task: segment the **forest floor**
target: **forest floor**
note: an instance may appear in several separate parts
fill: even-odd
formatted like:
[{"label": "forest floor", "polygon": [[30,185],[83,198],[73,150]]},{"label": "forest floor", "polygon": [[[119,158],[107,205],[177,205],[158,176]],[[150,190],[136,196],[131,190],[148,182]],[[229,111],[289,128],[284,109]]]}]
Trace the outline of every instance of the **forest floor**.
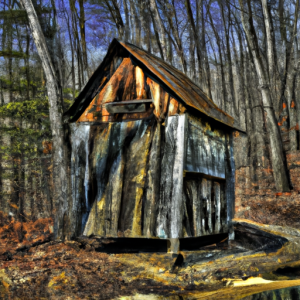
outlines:
[{"label": "forest floor", "polygon": [[2,223],[0,231],[0,299],[142,299],[179,299],[242,299],[256,293],[277,289],[300,286],[300,231],[292,228],[258,224],[247,220],[235,219],[235,227],[236,239],[227,246],[214,245],[195,251],[184,251],[180,253],[183,259],[178,260],[178,255],[167,253],[145,253],[109,254],[98,251],[100,240],[95,238],[64,242],[52,242],[52,223],[50,219],[45,219],[32,222],[21,223],[6,219],[2,215],[0,219]]}]

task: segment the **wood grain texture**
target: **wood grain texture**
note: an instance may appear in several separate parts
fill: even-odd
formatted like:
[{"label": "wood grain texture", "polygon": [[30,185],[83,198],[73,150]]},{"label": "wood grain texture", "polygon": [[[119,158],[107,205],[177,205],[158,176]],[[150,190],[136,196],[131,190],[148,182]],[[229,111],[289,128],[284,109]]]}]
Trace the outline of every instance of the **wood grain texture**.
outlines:
[{"label": "wood grain texture", "polygon": [[213,185],[215,200],[215,232],[218,233],[220,232],[221,228],[221,188],[220,183],[216,182],[214,182]]},{"label": "wood grain texture", "polygon": [[186,202],[187,211],[188,215],[190,232],[187,236],[194,236],[192,237],[203,236],[213,234],[225,233],[227,229],[226,212],[226,208],[227,204],[224,196],[225,186],[224,181],[209,180],[209,179],[202,177],[197,178],[193,177],[192,178],[186,177],[184,179],[184,198]]},{"label": "wood grain texture", "polygon": [[162,127],[160,123],[156,123],[156,128],[154,128],[154,134],[150,151],[149,160],[149,167],[147,173],[147,179],[145,199],[144,215],[143,220],[143,235],[149,237],[155,237],[155,231],[157,212],[157,206],[159,202],[160,193],[161,153],[161,133]]},{"label": "wood grain texture", "polygon": [[160,85],[154,81],[149,78],[147,78],[147,84],[149,85],[154,106],[154,114],[160,121],[160,118],[162,110],[162,106],[163,104],[161,100],[162,89]]},{"label": "wood grain texture", "polygon": [[131,100],[134,105],[134,99],[149,99],[150,97],[149,87],[147,87],[145,76],[141,68],[134,66],[129,58],[120,59],[120,57],[116,62],[112,62],[109,80],[103,79],[96,94],[93,99],[77,121],[78,122],[102,122],[100,123],[115,122],[125,120],[136,120],[145,118],[150,116],[152,112],[151,105],[150,103],[144,105],[133,111],[130,106],[121,111],[115,110],[111,107],[110,111],[107,110],[105,105],[106,103],[119,102]]},{"label": "wood grain texture", "polygon": [[168,116],[172,116],[178,114],[179,110],[179,105],[178,100],[177,102],[174,98],[170,97],[170,102],[168,110]]},{"label": "wood grain texture", "polygon": [[[175,139],[175,151],[173,173],[173,182],[171,204],[171,212],[170,210],[171,218],[171,224],[170,238],[177,238],[182,237],[182,221],[183,199],[183,174],[186,151],[185,147],[186,143],[187,133],[187,116],[184,114],[177,117],[169,117],[168,123],[170,119],[177,118],[178,122]],[[167,130],[167,134],[170,133]],[[168,126],[166,129],[168,130]]]},{"label": "wood grain texture", "polygon": [[191,236],[201,236],[202,234],[202,215],[203,217],[202,206],[201,192],[200,188],[201,186],[199,180],[186,180],[185,178],[184,183],[184,190],[185,194],[186,204],[190,209],[190,221],[192,229],[191,234]]},{"label": "wood grain texture", "polygon": [[225,178],[225,136],[222,131],[217,129],[211,130],[210,125],[206,122],[202,122],[201,119],[198,119],[189,115],[188,120],[188,129],[187,152],[185,170],[193,172],[198,172],[217,177],[221,178]]},{"label": "wood grain texture", "polygon": [[234,216],[235,194],[235,166],[233,154],[233,138],[232,133],[227,133],[226,136],[226,165],[225,163],[226,171],[226,178],[225,193],[224,197],[226,198],[227,216],[227,221],[230,238],[234,239],[234,235],[233,228],[231,220],[232,220]]},{"label": "wood grain texture", "polygon": [[180,116],[176,116],[168,117],[165,128],[162,163],[161,178],[161,187],[157,228],[157,236],[162,237],[178,238],[182,236],[183,210],[183,170],[185,158],[186,122],[186,115],[182,115]]},{"label": "wood grain texture", "polygon": [[145,183],[147,168],[149,157],[149,151],[151,139],[151,124],[145,121],[140,123],[138,129],[129,146],[126,150],[126,164],[124,173],[124,182],[122,204],[119,222],[119,236],[123,234],[125,237],[134,236],[142,236],[142,203],[145,187]]},{"label": "wood grain texture", "polygon": [[83,229],[82,226],[84,226],[84,221],[90,209],[89,204],[87,200],[87,190],[86,181],[88,174],[86,174],[86,170],[88,159],[88,144],[90,127],[83,125],[72,124],[71,128],[72,132],[72,140],[71,173],[72,200],[72,204],[70,214],[70,220],[71,232],[74,232],[76,236],[81,234]]},{"label": "wood grain texture", "polygon": [[84,235],[96,234],[100,236],[142,236],[142,210],[146,173],[148,167],[149,153],[152,137],[152,121],[141,121],[121,123],[113,123],[101,126],[95,126],[92,130],[92,135],[93,139],[91,152],[90,181],[90,190],[94,192],[89,195],[92,198],[93,206],[84,231]]}]

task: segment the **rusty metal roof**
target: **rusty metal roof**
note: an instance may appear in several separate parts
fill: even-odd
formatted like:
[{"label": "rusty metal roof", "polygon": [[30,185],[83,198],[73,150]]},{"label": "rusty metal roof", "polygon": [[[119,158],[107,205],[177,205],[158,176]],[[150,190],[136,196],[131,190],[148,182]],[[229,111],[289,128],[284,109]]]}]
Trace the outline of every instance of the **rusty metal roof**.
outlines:
[{"label": "rusty metal roof", "polygon": [[147,75],[152,78],[164,87],[166,91],[174,96],[188,108],[196,109],[198,111],[215,120],[240,131],[239,124],[228,114],[222,110],[203,92],[201,88],[190,79],[183,73],[159,58],[129,43],[122,42],[116,39],[114,39],[109,47],[108,52],[102,63],[94,73],[82,91],[76,99],[74,103],[66,114],[69,121],[76,121],[80,115],[92,100],[96,90],[101,80],[101,74],[108,62],[116,52],[117,48],[121,46],[128,51],[129,55],[133,62],[141,67]]}]

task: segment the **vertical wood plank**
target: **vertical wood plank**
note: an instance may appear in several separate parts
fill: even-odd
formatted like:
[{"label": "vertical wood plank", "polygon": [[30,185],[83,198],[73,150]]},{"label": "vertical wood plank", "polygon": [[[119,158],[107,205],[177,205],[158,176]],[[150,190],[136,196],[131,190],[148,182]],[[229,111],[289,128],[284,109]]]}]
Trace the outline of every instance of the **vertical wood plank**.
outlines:
[{"label": "vertical wood plank", "polygon": [[227,221],[227,204],[225,194],[225,187],[223,183],[221,186],[220,194],[221,210],[220,215],[221,225],[221,229],[220,229],[222,233],[227,231],[228,230]]},{"label": "vertical wood plank", "polygon": [[85,225],[84,235],[95,234],[101,236],[117,236],[117,230],[122,194],[122,190],[124,171],[124,141],[128,135],[134,136],[139,127],[141,122],[114,123],[93,127],[93,132],[90,134],[93,140],[89,163],[90,180],[89,183],[89,196],[90,198],[88,202],[93,203],[92,209],[89,214],[87,222]]},{"label": "vertical wood plank", "polygon": [[234,239],[234,231],[232,221],[234,214],[234,209],[235,193],[234,189],[235,185],[235,167],[233,153],[233,146],[232,133],[227,133],[226,136],[226,161],[225,165],[226,177],[226,184],[225,191],[227,214],[227,223],[229,234],[229,239]]},{"label": "vertical wood plank", "polygon": [[144,120],[139,122],[139,126],[129,145],[124,145],[124,151],[126,151],[125,161],[123,190],[122,191],[122,202],[120,216],[119,228],[120,234],[126,237],[135,237],[142,236],[142,208],[147,170],[149,151],[152,136],[151,133],[151,120]]},{"label": "vertical wood plank", "polygon": [[206,195],[207,203],[208,221],[208,233],[211,234],[213,232],[212,227],[212,203],[211,194],[212,184],[211,180],[207,180],[207,197]]},{"label": "vertical wood plank", "polygon": [[147,78],[147,84],[149,85],[153,102],[155,108],[154,110],[154,114],[159,120],[160,118],[162,109],[161,96],[161,91],[162,89],[160,85],[149,78]]},{"label": "vertical wood plank", "polygon": [[150,153],[148,174],[147,175],[147,187],[145,199],[143,223],[143,235],[149,237],[155,236],[156,212],[156,208],[159,202],[160,190],[160,167],[161,161],[160,157],[161,147],[161,124],[157,121],[151,148]]},{"label": "vertical wood plank", "polygon": [[199,203],[198,220],[198,229],[199,235],[200,237],[203,233],[203,228],[204,228],[202,220],[203,220],[203,208],[202,191],[202,181],[203,180],[199,179],[197,181],[197,200]]},{"label": "vertical wood plank", "polygon": [[[187,217],[189,222],[190,234],[190,236],[196,236],[197,226],[197,216],[199,217],[199,204],[200,202],[198,198],[197,199],[198,189],[195,180],[191,179],[186,179],[185,177],[184,182],[184,194],[183,192],[184,197],[183,201],[185,204]],[[198,224],[199,222],[199,218],[198,219]],[[200,226],[201,229],[201,224]],[[200,222],[201,223],[201,219]]]},{"label": "vertical wood plank", "polygon": [[182,232],[183,212],[183,173],[185,157],[186,129],[186,115],[177,116],[167,117],[164,135],[163,157],[162,160],[161,181],[160,198],[158,212],[156,231],[157,236],[163,238],[176,238],[181,237]]},{"label": "vertical wood plank", "polygon": [[201,158],[202,158],[200,162],[201,168],[203,170],[199,171],[202,172],[206,174],[209,174],[210,168],[209,169],[209,164],[210,156],[209,158],[210,153],[210,149],[209,147],[208,140],[207,136],[202,133],[201,134],[201,143],[200,141],[201,149]]},{"label": "vertical wood plank", "polygon": [[201,217],[202,221],[202,235],[207,235],[208,233],[208,220],[207,201],[207,179],[203,178],[201,182],[201,193],[202,211]]},{"label": "vertical wood plank", "polygon": [[225,178],[225,147],[223,143],[219,142],[217,144],[218,159],[217,170],[218,177],[223,178]]},{"label": "vertical wood plank", "polygon": [[135,68],[136,93],[137,99],[146,99],[147,97],[145,89],[145,77],[144,73],[141,68],[140,69],[137,65]]},{"label": "vertical wood plank", "polygon": [[98,208],[97,213],[100,213],[101,217],[100,227],[103,232],[101,235],[110,236],[117,236],[117,230],[118,218],[121,202],[122,193],[124,161],[123,152],[120,148],[120,135],[122,124],[120,123],[113,123],[111,126],[111,135],[108,144],[109,149],[107,155],[107,160],[104,171],[101,175],[102,177],[102,183],[106,185],[103,191],[103,195]]},{"label": "vertical wood plank", "polygon": [[69,214],[70,220],[70,232],[75,235],[81,235],[85,224],[86,214],[89,209],[88,202],[86,198],[86,194],[87,186],[85,181],[85,177],[87,173],[88,163],[88,147],[87,147],[89,140],[90,126],[84,125],[73,124],[70,126],[71,132],[71,142],[72,146],[71,161],[71,175],[72,197],[72,201]]},{"label": "vertical wood plank", "polygon": [[191,228],[192,223],[193,225],[193,220],[190,220],[190,217],[193,218],[189,213],[188,208],[189,200],[191,199],[188,199],[187,193],[183,192],[183,198],[184,214],[183,231],[182,237],[191,237],[194,235],[192,234],[193,228]]},{"label": "vertical wood plank", "polygon": [[125,160],[122,149],[114,162],[112,166],[109,180],[110,190],[111,202],[109,211],[106,215],[107,222],[106,229],[106,236],[117,237],[118,227],[118,223],[120,212],[122,195],[123,181],[124,168],[125,164]]},{"label": "vertical wood plank", "polygon": [[207,156],[207,165],[208,173],[205,174],[213,175],[214,172],[212,171],[214,170],[213,163],[213,148],[212,141],[208,136],[204,134],[205,141],[205,145]]},{"label": "vertical wood plank", "polygon": [[197,181],[199,180],[192,180],[190,184],[191,188],[192,198],[193,207],[192,205],[193,213],[193,222],[194,236],[201,236],[201,208],[200,210],[201,197],[199,197],[198,190]]},{"label": "vertical wood plank", "polygon": [[[183,173],[185,160],[186,130],[186,123],[187,119],[185,114],[178,116],[178,124],[176,138],[175,152],[175,156],[173,172],[173,185],[172,192],[171,209],[170,213],[171,221],[170,223],[171,227],[170,234],[170,238],[180,238],[182,234],[182,220],[183,216],[182,212],[183,204]],[[173,116],[169,118],[174,118]]]},{"label": "vertical wood plank", "polygon": [[161,99],[162,105],[162,113],[161,115],[162,119],[166,119],[165,118],[168,114],[168,109],[170,105],[170,95],[166,92],[164,90],[161,96],[163,98]]},{"label": "vertical wood plank", "polygon": [[217,153],[216,145],[216,141],[210,137],[209,142],[211,150],[211,165],[212,163],[211,171],[211,175],[214,176],[218,176],[217,169],[218,157],[216,151]]},{"label": "vertical wood plank", "polygon": [[215,233],[220,233],[221,227],[221,192],[220,183],[216,182],[213,183],[214,187],[212,188],[214,188],[215,206],[216,206],[215,213]]},{"label": "vertical wood plank", "polygon": [[[172,128],[177,126],[177,118],[175,117],[173,118],[167,118],[164,129],[162,132],[161,151],[162,158],[161,161],[161,170],[160,193],[156,224],[156,236],[162,238],[169,238],[169,225],[168,221],[170,212],[170,204],[172,197],[172,189],[173,167],[175,153],[175,149],[174,134]],[[173,125],[176,121],[176,126]]]}]

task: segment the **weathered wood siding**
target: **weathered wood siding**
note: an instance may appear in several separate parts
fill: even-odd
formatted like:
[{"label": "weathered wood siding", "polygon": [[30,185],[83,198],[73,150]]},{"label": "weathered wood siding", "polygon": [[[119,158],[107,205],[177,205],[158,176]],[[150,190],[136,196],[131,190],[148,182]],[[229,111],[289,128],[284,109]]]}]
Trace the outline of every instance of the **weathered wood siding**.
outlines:
[{"label": "weathered wood siding", "polygon": [[[210,176],[195,171],[189,172],[185,170],[188,156],[187,152],[189,144],[194,154],[203,144],[198,133],[210,129],[206,125],[186,114],[167,117],[164,126],[154,118],[130,122],[121,122],[101,124],[96,126],[74,125],[73,132],[72,178],[74,203],[73,207],[74,215],[78,215],[79,219],[75,225],[79,234],[118,237],[151,237],[170,238],[193,237],[227,232],[227,212],[226,193],[231,194],[224,179]],[[225,150],[226,140],[220,131],[216,133],[223,142],[224,152],[221,161],[225,164]],[[199,127],[199,131],[194,131],[191,121]],[[213,156],[212,162],[219,162],[216,158],[221,156]]]},{"label": "weathered wood siding", "polygon": [[174,116],[168,117],[165,127],[163,144],[162,149],[161,174],[160,196],[158,208],[158,216],[156,234],[158,237],[165,238],[178,238],[183,236],[183,176],[185,156],[185,149],[187,134],[186,130],[187,126],[186,124],[187,118],[185,114],[178,116]]},{"label": "weathered wood siding", "polygon": [[[169,117],[164,127],[153,118],[149,120],[143,120],[131,122],[123,122],[104,124],[96,126],[91,126],[89,140],[89,151],[83,151],[82,144],[83,129],[73,137],[78,141],[74,147],[74,177],[73,181],[76,186],[74,196],[77,202],[77,207],[83,207],[85,202],[92,203],[88,219],[83,230],[83,234],[88,235],[93,234],[101,236],[126,237],[182,237],[183,219],[183,176],[185,156],[186,122],[186,115],[182,115]],[[86,186],[82,177],[85,172],[89,174],[89,181]],[[83,195],[83,189],[88,196],[88,200],[78,194]],[[83,157],[89,157],[89,162],[83,163]],[[75,158],[76,154],[80,156],[81,160]],[[88,171],[82,171],[87,167]],[[76,175],[81,174],[81,178]]]},{"label": "weathered wood siding", "polygon": [[187,145],[185,168],[184,193],[186,206],[185,217],[185,231],[187,236],[200,236],[225,232],[228,230],[227,213],[226,180],[225,172],[226,170],[226,156],[227,142],[225,133],[219,129],[211,129],[210,124],[190,115],[188,116]]},{"label": "weathered wood siding", "polygon": [[186,177],[184,180],[184,195],[186,208],[185,209],[185,220],[184,224],[185,228],[185,236],[202,236],[227,232],[228,228],[227,223],[227,209],[225,193],[225,182],[216,181],[204,178],[190,178]]},{"label": "weathered wood siding", "polygon": [[[209,123],[188,114],[185,107],[167,93],[157,82],[146,76],[141,68],[132,64],[131,58],[124,58],[114,65],[109,78],[105,81],[92,102],[78,120],[76,124],[91,124],[86,127],[77,126],[73,133],[72,180],[74,188],[73,216],[78,215],[80,220],[74,222],[77,232],[87,235],[93,234],[101,236],[118,237],[149,237],[172,238],[193,237],[227,232],[228,221],[231,217],[231,209],[227,212],[227,206],[231,205],[232,189],[232,169],[230,161],[230,145],[225,133],[219,129],[212,129]],[[143,99],[152,99],[152,103],[146,103],[146,111],[138,113],[109,113],[103,104]],[[226,182],[229,177],[230,183]]]},{"label": "weathered wood siding", "polygon": [[188,135],[187,154],[186,161],[185,170],[193,172],[198,172],[213,176],[225,179],[225,147],[226,143],[225,139],[225,135],[222,131],[217,129],[211,130],[209,123],[205,122],[202,123],[200,119],[189,116],[188,121]]},{"label": "weathered wood siding", "polygon": [[234,239],[234,233],[233,229],[232,220],[234,216],[235,198],[235,164],[234,160],[233,143],[233,135],[231,131],[230,133],[226,133],[226,162],[225,166],[226,172],[226,181],[225,194],[226,198],[227,214],[227,221],[228,225],[229,239]]},{"label": "weathered wood siding", "polygon": [[70,230],[78,235],[82,233],[84,227],[90,211],[90,205],[88,197],[89,169],[89,161],[88,157],[89,151],[89,138],[90,126],[86,125],[78,124],[71,124],[71,141],[72,145],[71,166],[72,201],[71,213],[70,214],[71,218],[71,222],[70,226],[74,227]]}]

